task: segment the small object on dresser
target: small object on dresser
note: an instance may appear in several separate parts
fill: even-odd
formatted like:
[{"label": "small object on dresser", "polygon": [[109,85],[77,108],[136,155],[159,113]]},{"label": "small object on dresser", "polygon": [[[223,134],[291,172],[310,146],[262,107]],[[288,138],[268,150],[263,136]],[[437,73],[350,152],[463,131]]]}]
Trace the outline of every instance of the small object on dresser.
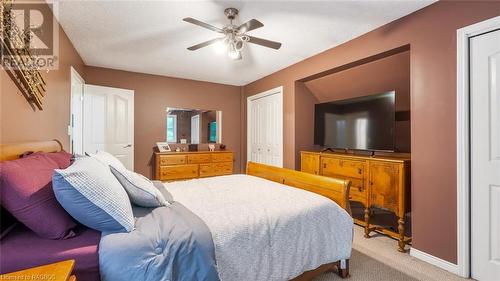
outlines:
[{"label": "small object on dresser", "polygon": [[162,152],[170,152],[171,150],[171,149],[168,143],[166,142],[158,142],[156,143],[159,151]]},{"label": "small object on dresser", "polygon": [[188,147],[188,151],[198,151],[198,144],[189,144]]},{"label": "small object on dresser", "polygon": [[187,144],[187,139],[180,139],[180,143],[183,144]]},{"label": "small object on dresser", "polygon": [[178,147],[174,150],[177,152],[181,152],[182,151],[180,147]]},{"label": "small object on dresser", "polygon": [[209,147],[209,151],[215,151],[215,145],[213,144],[209,144],[208,147]]},{"label": "small object on dresser", "polygon": [[219,147],[221,151],[222,150],[225,150],[226,149],[226,145],[222,144],[221,143]]}]

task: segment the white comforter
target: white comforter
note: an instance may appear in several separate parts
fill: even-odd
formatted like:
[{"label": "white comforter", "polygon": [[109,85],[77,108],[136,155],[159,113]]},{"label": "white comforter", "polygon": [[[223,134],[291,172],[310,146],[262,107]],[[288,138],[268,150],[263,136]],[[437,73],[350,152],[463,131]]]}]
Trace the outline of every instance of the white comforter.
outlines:
[{"label": "white comforter", "polygon": [[165,184],[167,190],[171,192],[175,200],[181,203],[197,215],[206,223],[212,234],[215,248],[215,254],[219,275],[222,281],[237,280],[242,281],[289,280],[308,270],[312,270],[323,264],[349,258],[351,254],[353,222],[348,213],[331,200],[313,193],[248,175],[231,175],[226,176],[169,183]]}]

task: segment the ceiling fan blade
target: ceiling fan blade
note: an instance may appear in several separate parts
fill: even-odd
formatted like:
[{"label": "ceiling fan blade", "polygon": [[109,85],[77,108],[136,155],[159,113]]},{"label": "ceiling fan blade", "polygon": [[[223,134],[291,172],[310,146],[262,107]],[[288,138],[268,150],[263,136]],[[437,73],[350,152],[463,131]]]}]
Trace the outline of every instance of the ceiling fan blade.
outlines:
[{"label": "ceiling fan blade", "polygon": [[193,18],[187,17],[189,18],[185,18],[182,20],[205,28],[219,33],[223,33],[223,31],[222,29],[209,24],[203,22],[195,19]]},{"label": "ceiling fan blade", "polygon": [[249,37],[249,43],[257,44],[263,46],[271,48],[276,49],[276,50],[280,48],[282,44],[278,42],[272,41],[265,39],[260,38],[251,36],[247,36]]},{"label": "ceiling fan blade", "polygon": [[261,22],[255,19],[252,19],[248,21],[239,26],[237,29],[240,34],[243,34],[247,32],[264,26]]},{"label": "ceiling fan blade", "polygon": [[214,38],[216,39],[209,40],[187,48],[189,50],[193,51],[207,46],[218,42],[219,41],[225,39],[223,38]]}]

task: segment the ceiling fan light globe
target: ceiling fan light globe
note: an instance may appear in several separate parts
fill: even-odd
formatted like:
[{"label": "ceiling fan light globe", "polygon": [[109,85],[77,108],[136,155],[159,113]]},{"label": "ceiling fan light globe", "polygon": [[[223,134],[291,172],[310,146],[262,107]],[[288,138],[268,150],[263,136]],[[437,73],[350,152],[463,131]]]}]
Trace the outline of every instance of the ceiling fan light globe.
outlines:
[{"label": "ceiling fan light globe", "polygon": [[241,51],[242,50],[244,46],[243,41],[239,41],[235,42],[235,48],[237,51]]},{"label": "ceiling fan light globe", "polygon": [[227,49],[228,47],[228,52],[231,53],[231,52],[235,52],[237,51],[236,46],[234,42],[231,42],[229,43]]},{"label": "ceiling fan light globe", "polygon": [[230,57],[233,60],[237,60],[241,59],[241,54],[240,52],[235,50],[236,51],[232,51],[228,52],[229,59]]}]

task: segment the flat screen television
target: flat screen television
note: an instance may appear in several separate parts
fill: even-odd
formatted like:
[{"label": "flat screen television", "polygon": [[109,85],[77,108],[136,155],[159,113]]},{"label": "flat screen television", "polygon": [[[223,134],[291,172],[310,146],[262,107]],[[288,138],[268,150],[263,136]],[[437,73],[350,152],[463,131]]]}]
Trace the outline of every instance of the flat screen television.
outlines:
[{"label": "flat screen television", "polygon": [[389,91],[389,92],[349,99],[317,104],[315,106],[315,117],[314,140],[315,144],[328,148],[337,149],[365,150],[376,151],[394,151],[395,143],[395,91]]}]

